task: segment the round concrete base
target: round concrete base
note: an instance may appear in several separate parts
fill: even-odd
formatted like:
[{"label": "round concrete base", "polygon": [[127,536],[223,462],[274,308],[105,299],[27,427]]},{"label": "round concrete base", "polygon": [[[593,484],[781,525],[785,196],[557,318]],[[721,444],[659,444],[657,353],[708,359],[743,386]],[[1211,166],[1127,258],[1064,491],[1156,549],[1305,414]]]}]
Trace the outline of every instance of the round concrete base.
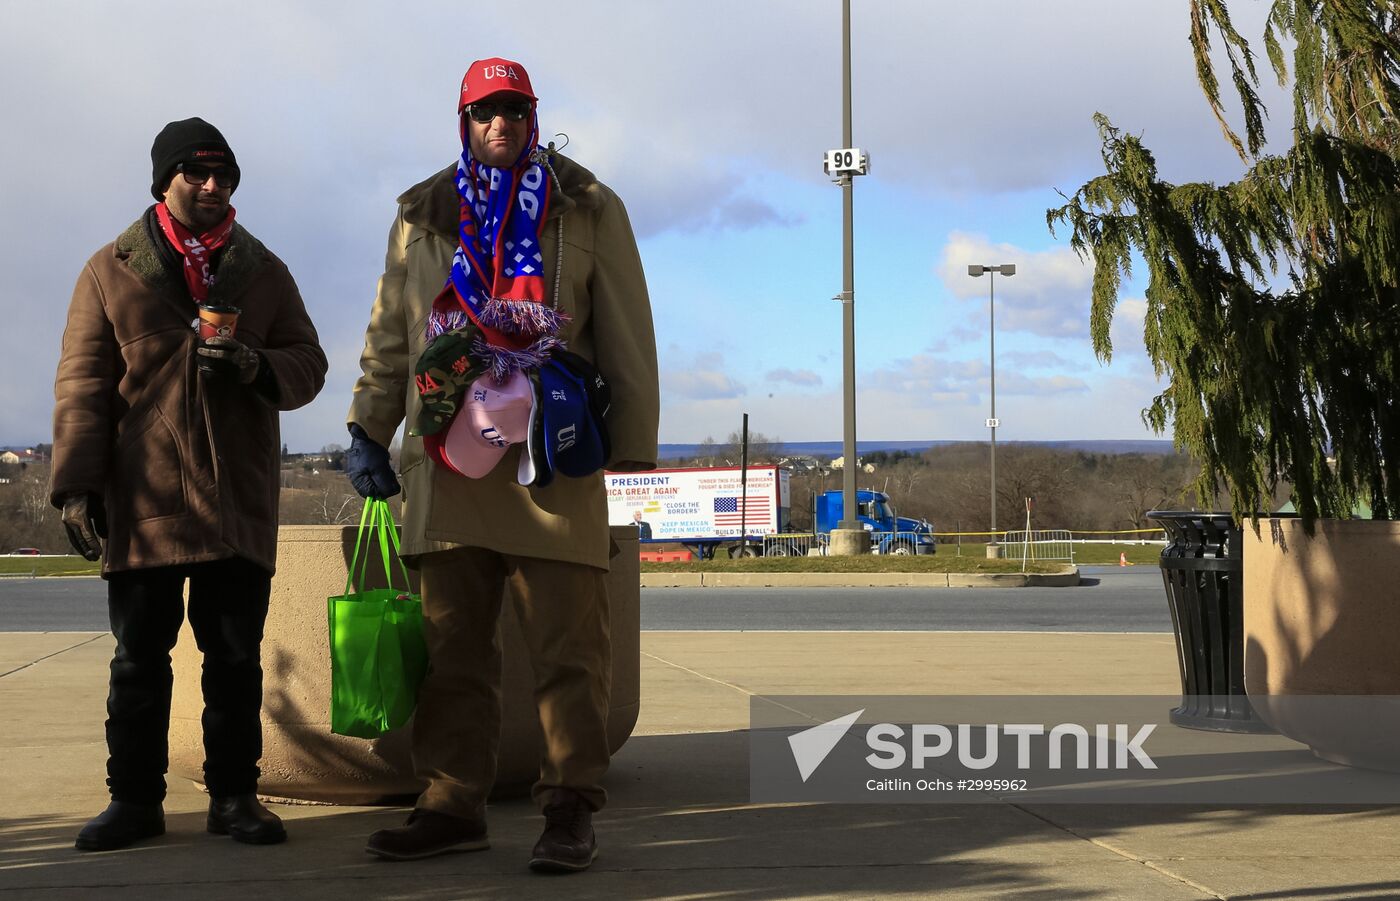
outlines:
[{"label": "round concrete base", "polygon": [[[331,734],[329,727],[330,681],[326,598],[344,592],[346,568],[354,548],[356,527],[316,526],[283,526],[279,536],[279,559],[262,648],[264,683],[262,718],[264,748],[259,792],[267,796],[339,804],[367,804],[419,794],[424,785],[414,777],[411,760],[411,724],[373,741]],[[613,677],[608,728],[610,749],[615,753],[630,735],[639,714],[640,579],[637,533],[631,525],[611,529],[620,551],[612,560],[608,583],[611,611]],[[543,741],[533,698],[533,679],[527,652],[507,593],[500,625],[503,657],[502,714],[497,789],[527,790],[537,776]],[[204,754],[201,724],[200,655],[186,621],[172,659],[175,678],[171,710],[170,761],[172,773],[201,783]]]},{"label": "round concrete base", "polygon": [[986,545],[985,552],[986,559],[1000,559],[1003,555],[1003,549],[1001,545],[994,543]]},{"label": "round concrete base", "polygon": [[831,531],[828,552],[828,556],[852,556],[868,554],[870,550],[870,533],[863,529],[835,529]]}]

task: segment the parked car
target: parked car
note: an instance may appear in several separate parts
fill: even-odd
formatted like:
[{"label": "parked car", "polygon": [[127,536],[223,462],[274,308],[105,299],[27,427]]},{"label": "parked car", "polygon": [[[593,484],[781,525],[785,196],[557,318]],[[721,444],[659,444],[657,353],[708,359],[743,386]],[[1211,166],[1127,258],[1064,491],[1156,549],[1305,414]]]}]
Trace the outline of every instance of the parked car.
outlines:
[{"label": "parked car", "polygon": [[10,556],[31,556],[40,555],[41,553],[40,549],[31,547],[27,548],[18,548],[10,552]]}]

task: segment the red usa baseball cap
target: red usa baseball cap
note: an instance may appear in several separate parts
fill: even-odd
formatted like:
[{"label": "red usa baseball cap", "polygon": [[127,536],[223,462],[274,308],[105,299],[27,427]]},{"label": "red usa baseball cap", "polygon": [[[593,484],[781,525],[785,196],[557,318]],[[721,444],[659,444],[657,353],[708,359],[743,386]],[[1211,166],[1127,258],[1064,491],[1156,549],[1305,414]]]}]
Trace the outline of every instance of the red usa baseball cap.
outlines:
[{"label": "red usa baseball cap", "polygon": [[523,95],[533,101],[538,99],[533,91],[527,71],[520,63],[500,58],[490,58],[473,62],[464,75],[459,102],[459,114],[469,105],[495,93],[508,92]]}]

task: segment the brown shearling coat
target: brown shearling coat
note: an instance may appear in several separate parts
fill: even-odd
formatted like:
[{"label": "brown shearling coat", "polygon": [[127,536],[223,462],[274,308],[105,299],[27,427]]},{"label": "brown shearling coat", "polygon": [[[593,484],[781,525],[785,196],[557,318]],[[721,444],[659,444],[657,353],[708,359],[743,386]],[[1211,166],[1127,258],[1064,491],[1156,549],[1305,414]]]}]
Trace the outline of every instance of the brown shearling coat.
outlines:
[{"label": "brown shearling coat", "polygon": [[[592,361],[611,385],[609,468],[644,470],[656,467],[659,408],[657,361],[650,302],[636,242],[622,201],[586,168],[554,153],[550,158],[560,185],[551,195],[541,238],[544,283],[552,289],[560,259],[558,308],[572,318],[561,334],[571,350]],[[524,488],[516,480],[520,448],[513,445],[487,477],[470,479],[445,471],[425,457],[422,438],[405,437],[401,464],[404,489],[403,555],[408,558],[457,546],[481,547],[508,554],[580,563],[606,570],[611,553],[602,473],[579,479],[558,476],[545,488]],[[432,302],[445,285],[458,241],[459,206],[454,164],[404,193],[390,234],[384,273],[379,284],[348,419],[386,448],[406,417],[413,422],[420,407],[412,373],[426,345],[425,329]]]},{"label": "brown shearling coat", "polygon": [[88,491],[104,498],[107,515],[103,573],[241,557],[275,570],[281,447],[278,412],[309,404],[323,386],[328,363],[287,266],[237,223],[221,256],[210,301],[241,307],[235,339],[262,353],[276,380],[276,402],[233,379],[211,380],[197,373],[197,339],[191,325],[197,311],[181,274],[163,266],[141,219],[114,241],[94,254],[80,275],[70,305],[55,386],[51,501],[58,507],[71,492]]}]

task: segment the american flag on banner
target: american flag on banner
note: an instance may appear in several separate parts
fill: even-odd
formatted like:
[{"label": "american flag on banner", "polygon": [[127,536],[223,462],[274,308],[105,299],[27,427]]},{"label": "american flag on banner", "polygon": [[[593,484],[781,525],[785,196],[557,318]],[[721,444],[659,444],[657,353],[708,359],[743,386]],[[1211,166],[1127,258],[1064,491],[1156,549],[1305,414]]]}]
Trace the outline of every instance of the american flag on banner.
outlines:
[{"label": "american flag on banner", "polygon": [[770,499],[765,495],[747,496],[745,513],[741,514],[740,509],[743,500],[738,496],[718,497],[714,498],[714,526],[719,527],[741,527],[741,516],[744,520],[742,527],[746,528],[767,526],[769,522]]}]

